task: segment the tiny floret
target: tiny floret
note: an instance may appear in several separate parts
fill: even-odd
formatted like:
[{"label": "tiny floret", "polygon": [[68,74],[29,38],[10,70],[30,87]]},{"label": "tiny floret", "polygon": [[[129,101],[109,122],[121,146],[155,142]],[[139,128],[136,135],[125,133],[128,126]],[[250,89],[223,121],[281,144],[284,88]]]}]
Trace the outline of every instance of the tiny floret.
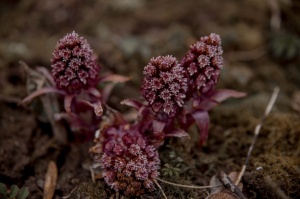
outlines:
[{"label": "tiny floret", "polygon": [[93,57],[93,52],[89,45],[87,41],[84,37],[80,37],[77,33],[73,32],[68,34],[58,41],[57,45],[53,52],[53,56],[51,60],[52,74],[56,84],[57,88],[65,91],[70,94],[79,93],[82,89],[86,89],[93,86],[97,83],[98,73],[100,68],[95,57]]},{"label": "tiny floret", "polygon": [[170,117],[174,117],[178,109],[182,107],[185,99],[188,87],[186,75],[184,68],[180,66],[176,58],[172,56],[168,55],[166,56],[160,56],[151,59],[149,64],[144,67],[143,73],[145,76],[143,79],[142,88],[142,92],[144,97],[152,108],[153,112],[157,112],[161,111],[165,113]]},{"label": "tiny floret", "polygon": [[181,63],[187,71],[189,76],[189,94],[194,93],[198,91],[203,94],[208,92],[212,90],[216,84],[218,80],[220,72],[223,66],[223,60],[222,55],[223,51],[221,45],[221,40],[219,35],[212,33],[209,36],[201,37],[199,41],[191,46],[186,56],[182,59]]}]

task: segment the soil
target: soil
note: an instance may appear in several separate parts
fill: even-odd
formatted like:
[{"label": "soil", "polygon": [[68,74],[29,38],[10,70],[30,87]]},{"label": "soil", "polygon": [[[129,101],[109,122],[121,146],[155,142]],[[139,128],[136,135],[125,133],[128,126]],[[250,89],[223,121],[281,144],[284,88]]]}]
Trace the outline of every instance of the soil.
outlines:
[{"label": "soil", "polygon": [[[247,97],[240,99],[230,99],[213,109],[210,113],[211,121],[209,139],[203,146],[199,147],[197,141],[197,129],[190,128],[191,140],[170,139],[160,148],[161,168],[160,178],[173,182],[192,185],[209,185],[210,179],[221,172],[240,171],[252,140],[255,126],[260,122],[274,87],[280,87],[280,93],[271,113],[265,120],[242,181],[244,195],[248,198],[300,198],[300,99],[295,97],[300,88],[300,63],[299,58],[300,44],[300,4],[296,0],[279,1],[280,18],[280,27],[270,24],[276,13],[269,2],[278,2],[255,0],[242,1],[232,0],[225,1],[135,0],[109,0],[91,1],[69,0],[64,1],[4,0],[0,4],[0,181],[8,186],[15,185],[28,187],[30,194],[28,198],[42,198],[46,172],[50,160],[54,161],[58,168],[58,179],[54,199],[69,195],[69,198],[110,198],[114,193],[101,179],[93,184],[89,168],[92,163],[88,150],[93,145],[92,141],[79,142],[71,137],[68,145],[60,145],[54,140],[51,125],[34,111],[31,106],[26,107],[18,106],[18,101],[26,96],[26,75],[19,65],[19,61],[23,60],[31,67],[41,66],[50,67],[51,54],[57,41],[66,34],[74,30],[87,38],[102,65],[102,71],[109,71],[131,77],[131,81],[115,89],[109,102],[111,106],[125,113],[131,113],[129,109],[118,104],[124,98],[138,98],[143,66],[154,56],[170,54],[180,59],[186,52],[189,46],[202,36],[215,32],[221,35],[225,61],[218,87],[238,90],[248,93]],[[209,194],[209,190],[188,189],[160,183],[168,198],[204,198]],[[156,191],[144,195],[140,198],[163,198],[161,192],[157,188]],[[173,172],[162,172],[170,169]]]}]

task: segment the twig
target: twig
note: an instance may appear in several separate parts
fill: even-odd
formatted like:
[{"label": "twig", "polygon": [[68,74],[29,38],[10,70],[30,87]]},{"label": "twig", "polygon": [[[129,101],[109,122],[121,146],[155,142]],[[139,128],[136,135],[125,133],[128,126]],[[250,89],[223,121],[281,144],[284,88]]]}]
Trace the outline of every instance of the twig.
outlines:
[{"label": "twig", "polygon": [[70,193],[66,196],[61,197],[64,199],[65,199],[69,198],[78,187],[77,185],[76,187],[72,189]]},{"label": "twig", "polygon": [[281,24],[281,13],[278,0],[267,0],[268,3],[270,7],[272,15],[271,16],[270,25],[273,30],[278,31],[280,30]]},{"label": "twig", "polygon": [[167,197],[164,192],[160,185],[158,184],[156,180],[154,180],[154,182],[156,185],[161,191],[165,199],[167,199]]},{"label": "twig", "polygon": [[94,182],[95,184],[95,175],[93,167],[94,166],[90,166],[90,172],[93,184]]},{"label": "twig", "polygon": [[238,185],[242,177],[243,176],[247,166],[248,165],[252,150],[253,150],[255,144],[261,128],[266,118],[269,114],[276,100],[280,89],[277,87],[275,88],[274,89],[271,98],[267,106],[264,114],[261,120],[255,128],[254,135],[251,145],[249,148],[246,159],[244,165],[243,165],[238,177],[235,183],[235,185]]},{"label": "twig", "polygon": [[186,185],[180,184],[179,184],[166,181],[159,178],[157,178],[157,180],[162,182],[168,184],[179,187],[187,188],[198,189],[204,189],[216,187],[222,186],[222,184],[218,185],[204,186]]},{"label": "twig", "polygon": [[230,189],[230,191],[236,195],[241,199],[247,199],[242,192],[232,181],[222,170],[220,174],[220,179],[221,181],[224,185],[226,187],[229,189]]},{"label": "twig", "polygon": [[270,27],[275,31],[279,31],[281,27],[281,15],[280,2],[291,6],[292,2],[291,0],[266,0],[270,7],[271,13]]}]

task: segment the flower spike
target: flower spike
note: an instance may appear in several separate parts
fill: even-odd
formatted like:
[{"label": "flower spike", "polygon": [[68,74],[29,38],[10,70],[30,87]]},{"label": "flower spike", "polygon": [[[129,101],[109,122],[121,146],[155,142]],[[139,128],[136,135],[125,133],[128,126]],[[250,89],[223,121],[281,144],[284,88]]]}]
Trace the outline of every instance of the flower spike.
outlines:
[{"label": "flower spike", "polygon": [[73,32],[68,34],[60,40],[58,42],[54,51],[53,52],[53,56],[51,60],[52,74],[55,82],[58,89],[65,90],[68,94],[79,93],[82,89],[86,89],[90,87],[94,87],[98,80],[98,73],[100,69],[96,59],[93,55],[93,51],[87,41],[84,37],[80,37],[77,33]]},{"label": "flower spike", "polygon": [[188,88],[186,74],[184,68],[179,65],[177,59],[172,56],[169,55],[165,56],[160,56],[151,59],[149,64],[144,67],[143,73],[145,76],[143,79],[142,89],[142,93],[144,97],[152,108],[153,112],[161,112],[165,113],[170,117],[174,117],[178,109],[183,106],[186,93]]},{"label": "flower spike", "polygon": [[188,52],[185,57],[181,60],[181,64],[187,69],[188,75],[190,79],[189,84],[189,95],[194,95],[192,94],[198,91],[202,94],[207,93],[212,90],[217,83],[220,73],[221,68],[222,70],[223,64],[223,60],[222,56],[223,52],[221,45],[221,40],[219,35],[212,33],[209,36],[201,37],[199,41],[191,46]]}]

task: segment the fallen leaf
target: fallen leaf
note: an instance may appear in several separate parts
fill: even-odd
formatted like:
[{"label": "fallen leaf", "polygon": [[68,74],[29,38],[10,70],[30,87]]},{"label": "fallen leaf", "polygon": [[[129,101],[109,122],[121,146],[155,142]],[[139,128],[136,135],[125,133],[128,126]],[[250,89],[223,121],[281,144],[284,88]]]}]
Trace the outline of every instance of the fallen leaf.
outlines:
[{"label": "fallen leaf", "polygon": [[48,165],[47,172],[45,176],[44,191],[43,199],[52,199],[55,191],[57,180],[57,178],[58,172],[56,164],[54,161],[50,161]]}]

